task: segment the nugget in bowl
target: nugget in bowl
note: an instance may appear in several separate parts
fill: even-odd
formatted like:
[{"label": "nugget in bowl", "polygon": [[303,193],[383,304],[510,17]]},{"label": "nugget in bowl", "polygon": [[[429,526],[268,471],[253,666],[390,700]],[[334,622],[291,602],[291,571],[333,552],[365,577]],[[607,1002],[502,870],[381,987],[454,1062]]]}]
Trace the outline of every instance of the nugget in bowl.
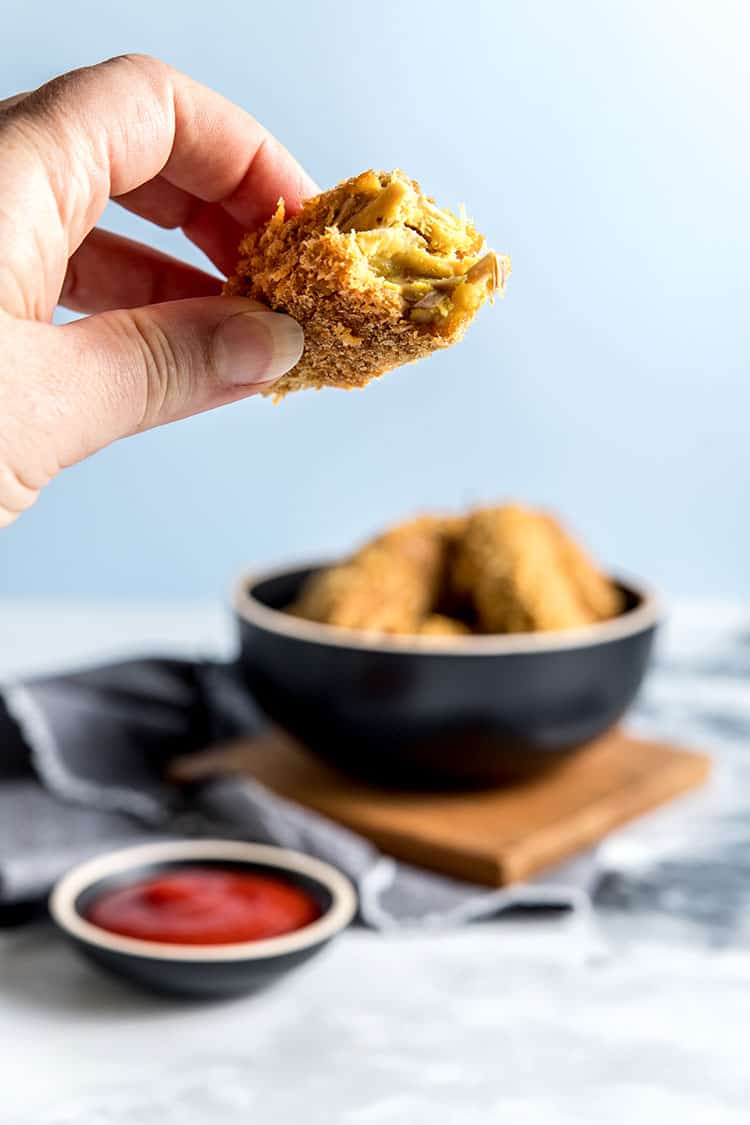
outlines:
[{"label": "nugget in bowl", "polygon": [[484,633],[511,633],[560,630],[588,625],[615,616],[624,606],[622,594],[553,516],[518,505],[508,505],[478,509],[470,514],[460,540],[452,571],[454,590],[468,599],[475,615],[476,631]]},{"label": "nugget in bowl", "polygon": [[362,547],[342,563],[319,571],[305,585],[290,611],[301,617],[341,627],[396,634],[462,632],[432,609],[440,603],[446,582],[449,557],[463,527],[463,520],[436,516],[422,516],[392,527]]}]

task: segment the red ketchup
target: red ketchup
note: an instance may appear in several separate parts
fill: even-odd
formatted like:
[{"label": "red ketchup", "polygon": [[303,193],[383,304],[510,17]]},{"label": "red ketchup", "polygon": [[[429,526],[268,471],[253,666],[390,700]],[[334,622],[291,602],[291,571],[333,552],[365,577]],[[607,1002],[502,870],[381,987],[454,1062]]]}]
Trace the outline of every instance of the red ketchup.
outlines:
[{"label": "red ketchup", "polygon": [[305,890],[272,875],[211,867],[180,868],[103,893],[89,908],[86,915],[89,921],[107,931],[146,941],[198,945],[213,945],[266,939],[300,929],[320,917],[321,912],[314,898]]}]

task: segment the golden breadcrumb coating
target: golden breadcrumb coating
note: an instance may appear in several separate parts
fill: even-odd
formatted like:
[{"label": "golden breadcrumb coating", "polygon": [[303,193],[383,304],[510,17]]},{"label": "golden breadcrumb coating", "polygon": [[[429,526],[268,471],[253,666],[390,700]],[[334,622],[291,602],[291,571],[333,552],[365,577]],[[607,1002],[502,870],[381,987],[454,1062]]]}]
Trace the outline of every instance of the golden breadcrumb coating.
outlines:
[{"label": "golden breadcrumb coating", "polygon": [[420,635],[427,635],[435,637],[450,637],[460,635],[470,635],[471,629],[464,622],[446,615],[434,613],[426,617],[421,624],[418,631]]},{"label": "golden breadcrumb coating", "polygon": [[622,608],[622,596],[609,580],[599,572],[584,552],[568,535],[553,517],[515,504],[477,510],[470,516],[458,549],[453,572],[454,587],[472,601],[480,631],[487,633],[508,633],[567,629],[588,624],[616,615]]},{"label": "golden breadcrumb coating", "polygon": [[305,586],[291,611],[306,619],[347,628],[390,633],[410,633],[416,630],[428,603],[427,589],[420,578],[408,564],[403,564],[388,553],[373,550],[365,558],[326,569],[313,576]]},{"label": "golden breadcrumb coating", "polygon": [[290,392],[311,387],[359,388],[393,368],[418,359],[459,340],[484,301],[503,291],[510,268],[510,258],[493,253],[470,222],[438,208],[403,172],[379,173],[369,170],[306,202],[297,216],[286,218],[283,199],[273,217],[259,230],[244,236],[235,275],[226,283],[224,293],[251,297],[296,318],[304,327],[305,345],[301,361],[268,392],[278,399]]},{"label": "golden breadcrumb coating", "polygon": [[317,572],[305,584],[290,612],[310,620],[352,628],[391,633],[415,633],[439,596],[445,577],[447,542],[458,534],[463,521],[426,515],[392,528],[365,545],[342,564]]},{"label": "golden breadcrumb coating", "polygon": [[593,620],[604,620],[617,615],[624,607],[623,595],[598,568],[595,563],[581,546],[553,516],[545,515],[550,532],[556,539],[561,566],[575,583],[579,600],[587,609]]}]

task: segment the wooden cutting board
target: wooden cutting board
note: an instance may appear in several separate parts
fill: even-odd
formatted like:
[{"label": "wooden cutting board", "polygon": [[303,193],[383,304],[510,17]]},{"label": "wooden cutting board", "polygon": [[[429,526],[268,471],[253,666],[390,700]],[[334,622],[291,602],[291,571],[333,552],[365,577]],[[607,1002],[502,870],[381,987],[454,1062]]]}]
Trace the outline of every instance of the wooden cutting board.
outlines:
[{"label": "wooden cutting board", "polygon": [[254,777],[280,794],[312,808],[366,836],[383,851],[397,858],[460,878],[497,887],[522,880],[598,842],[611,830],[705,781],[711,765],[707,756],[658,742],[646,741],[617,730],[566,760],[546,776],[490,790],[430,793],[391,791],[357,781],[323,763],[279,733],[239,742],[179,761],[172,770],[175,780],[190,781],[215,774],[238,773]]}]

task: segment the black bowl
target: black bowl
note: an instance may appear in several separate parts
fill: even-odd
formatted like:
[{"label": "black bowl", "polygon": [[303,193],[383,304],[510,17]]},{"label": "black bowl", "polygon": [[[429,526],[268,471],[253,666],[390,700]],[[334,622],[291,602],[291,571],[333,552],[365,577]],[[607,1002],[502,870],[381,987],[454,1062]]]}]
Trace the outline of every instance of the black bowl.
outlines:
[{"label": "black bowl", "polygon": [[625,597],[626,610],[614,619],[582,628],[556,632],[450,638],[385,636],[308,622],[284,612],[315,565],[241,579],[233,603],[240,630],[240,666],[246,684],[269,717],[314,752],[347,771],[395,787],[496,784],[547,769],[614,726],[635,697],[644,676],[660,614],[654,595],[632,582],[617,582]]},{"label": "black bowl", "polygon": [[[348,879],[326,863],[282,848],[223,840],[185,840],[136,846],[97,857],[75,867],[58,881],[50,897],[50,912],[54,921],[84,955],[105,969],[151,990],[191,997],[214,997],[258,990],[312,956],[351,921],[356,909],[356,894]],[[84,916],[85,909],[104,891],[175,868],[199,865],[271,873],[306,889],[316,900],[322,912],[315,922],[290,933],[269,939],[241,943],[196,946],[144,941],[112,933],[89,922]]]}]

